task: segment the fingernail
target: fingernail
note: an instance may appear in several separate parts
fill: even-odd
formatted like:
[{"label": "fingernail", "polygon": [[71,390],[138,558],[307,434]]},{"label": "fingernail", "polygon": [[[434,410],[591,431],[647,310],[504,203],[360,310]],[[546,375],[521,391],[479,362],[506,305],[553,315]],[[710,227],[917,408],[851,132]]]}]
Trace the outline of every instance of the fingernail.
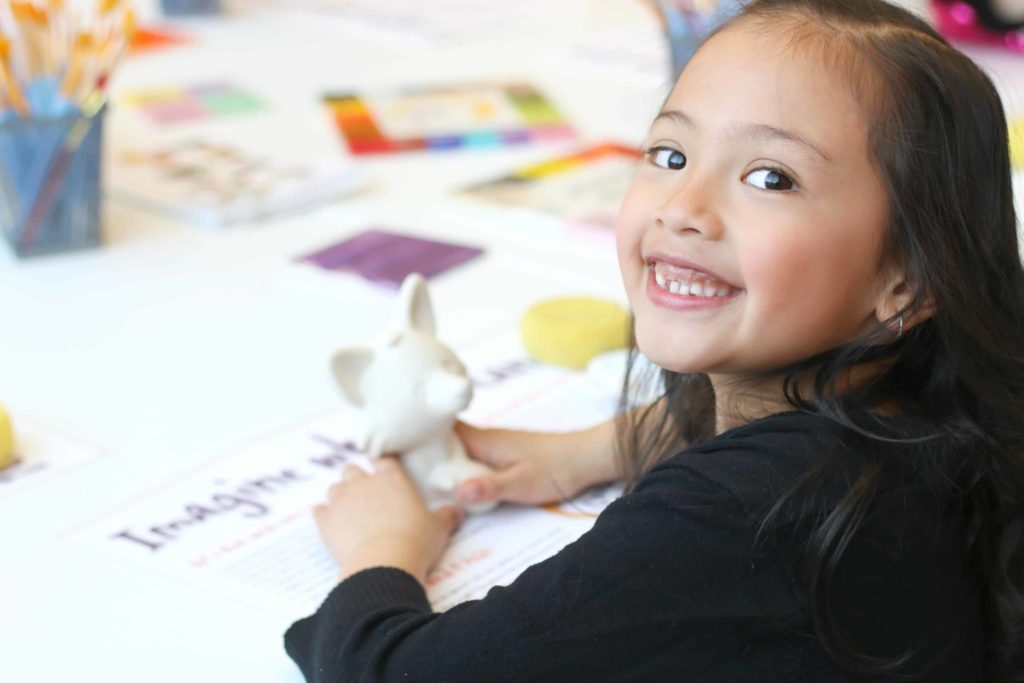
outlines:
[{"label": "fingernail", "polygon": [[470,481],[463,484],[460,488],[460,497],[467,502],[475,502],[479,500],[482,494],[482,488],[479,483]]}]

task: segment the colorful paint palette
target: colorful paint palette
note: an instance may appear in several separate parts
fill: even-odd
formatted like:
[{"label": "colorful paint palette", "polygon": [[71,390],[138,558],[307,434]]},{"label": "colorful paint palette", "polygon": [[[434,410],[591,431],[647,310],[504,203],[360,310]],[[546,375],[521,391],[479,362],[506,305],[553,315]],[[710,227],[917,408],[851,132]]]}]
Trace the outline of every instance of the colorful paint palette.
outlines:
[{"label": "colorful paint palette", "polygon": [[266,106],[262,100],[247,92],[229,84],[213,83],[184,88],[178,87],[158,88],[126,93],[121,99],[122,103],[139,111],[152,122],[158,125],[165,125],[200,122],[221,117],[264,110]]},{"label": "colorful paint palette", "polygon": [[574,131],[549,101],[533,87],[525,84],[501,84],[480,86],[429,87],[381,95],[348,93],[327,95],[324,100],[353,154],[368,154],[442,149],[492,147],[546,140],[572,138]]},{"label": "colorful paint palette", "polygon": [[466,196],[518,209],[530,209],[556,215],[570,222],[611,229],[632,177],[637,161],[641,155],[638,149],[614,143],[603,143],[586,148],[576,153],[523,168],[503,177],[467,188],[462,192]]},{"label": "colorful paint palette", "polygon": [[429,278],[483,254],[479,248],[411,236],[377,228],[363,232],[343,241],[299,258],[300,262],[311,263],[325,269],[355,273],[369,280],[397,290],[407,275],[415,272]]}]

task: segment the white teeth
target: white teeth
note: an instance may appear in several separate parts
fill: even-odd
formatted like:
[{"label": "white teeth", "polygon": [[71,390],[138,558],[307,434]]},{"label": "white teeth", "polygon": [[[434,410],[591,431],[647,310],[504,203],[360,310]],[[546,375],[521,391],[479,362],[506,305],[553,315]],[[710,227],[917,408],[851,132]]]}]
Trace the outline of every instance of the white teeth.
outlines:
[{"label": "white teeth", "polygon": [[716,287],[714,283],[701,281],[689,282],[668,279],[664,274],[654,271],[655,279],[657,286],[672,293],[705,298],[728,296],[732,290],[729,286],[720,286]]}]

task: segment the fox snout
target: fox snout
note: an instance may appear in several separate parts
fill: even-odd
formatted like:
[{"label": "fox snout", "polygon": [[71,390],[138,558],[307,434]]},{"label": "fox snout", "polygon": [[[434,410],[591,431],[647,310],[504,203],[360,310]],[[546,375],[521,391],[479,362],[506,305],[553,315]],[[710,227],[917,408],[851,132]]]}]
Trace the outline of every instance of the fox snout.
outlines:
[{"label": "fox snout", "polygon": [[450,414],[454,415],[468,406],[472,397],[472,384],[468,377],[451,373],[443,370],[439,370],[432,373],[427,379],[424,389],[424,401],[433,414]]}]

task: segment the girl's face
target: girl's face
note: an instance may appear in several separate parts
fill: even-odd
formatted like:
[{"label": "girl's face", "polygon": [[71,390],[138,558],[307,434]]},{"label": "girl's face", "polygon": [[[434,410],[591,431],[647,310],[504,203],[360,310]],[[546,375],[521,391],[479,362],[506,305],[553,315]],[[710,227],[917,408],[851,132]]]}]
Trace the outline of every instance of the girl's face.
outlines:
[{"label": "girl's face", "polygon": [[878,271],[887,213],[887,195],[869,158],[867,122],[849,86],[814,59],[814,51],[790,48],[790,33],[742,21],[712,38],[688,64],[646,139],[646,152],[621,208],[616,227],[618,256],[625,287],[635,314],[637,343],[646,357],[672,371],[740,374],[774,369],[828,350],[869,329],[888,287]]}]

